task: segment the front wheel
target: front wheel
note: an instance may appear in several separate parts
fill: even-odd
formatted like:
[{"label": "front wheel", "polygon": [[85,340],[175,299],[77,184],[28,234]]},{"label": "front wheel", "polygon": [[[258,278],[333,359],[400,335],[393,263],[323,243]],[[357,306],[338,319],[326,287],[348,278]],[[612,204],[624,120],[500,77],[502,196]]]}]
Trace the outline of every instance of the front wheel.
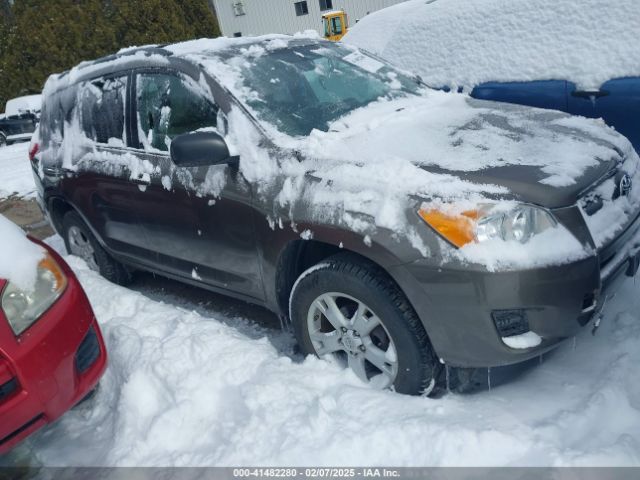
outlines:
[{"label": "front wheel", "polygon": [[0,132],[0,147],[2,147],[6,145],[7,143],[7,137],[5,133],[1,131]]},{"label": "front wheel", "polygon": [[121,285],[126,285],[130,283],[132,278],[130,273],[126,267],[108,254],[100,244],[89,228],[78,214],[74,211],[70,211],[63,217],[63,232],[65,244],[68,253],[82,258],[87,264],[91,270],[98,272],[109,281]]},{"label": "front wheel", "polygon": [[321,357],[332,356],[349,368],[364,382],[376,389],[392,388],[399,393],[418,395],[431,393],[440,368],[423,326],[404,295],[386,273],[358,257],[347,254],[339,254],[303,273],[293,287],[290,302],[290,314],[298,341],[304,354],[314,354]]}]

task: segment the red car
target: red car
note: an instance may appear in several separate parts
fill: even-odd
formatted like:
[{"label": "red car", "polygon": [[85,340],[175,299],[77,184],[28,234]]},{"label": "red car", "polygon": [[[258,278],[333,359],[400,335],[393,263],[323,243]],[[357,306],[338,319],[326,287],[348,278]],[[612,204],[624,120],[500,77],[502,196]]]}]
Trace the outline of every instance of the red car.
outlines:
[{"label": "red car", "polygon": [[[21,247],[33,247],[29,240],[43,248],[37,268],[34,287],[28,291],[20,288],[13,282],[6,280],[10,255],[4,252],[4,271],[0,268],[0,453],[5,453],[28,436],[43,426],[54,421],[83,399],[95,388],[107,365],[107,354],[99,327],[86,295],[71,269],[50,247],[34,239],[23,237]],[[9,221],[0,215],[0,249],[6,249],[6,237],[13,236],[14,242],[8,241],[11,253],[21,260],[29,256],[14,248],[20,236],[6,229]],[[0,253],[0,267],[2,267],[2,257]]]}]

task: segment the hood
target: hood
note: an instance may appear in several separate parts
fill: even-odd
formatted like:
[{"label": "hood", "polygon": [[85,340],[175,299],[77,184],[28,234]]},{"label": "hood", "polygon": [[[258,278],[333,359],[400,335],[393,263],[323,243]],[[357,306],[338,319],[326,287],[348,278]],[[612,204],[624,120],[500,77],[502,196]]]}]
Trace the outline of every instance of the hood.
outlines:
[{"label": "hood", "polygon": [[574,204],[581,193],[622,161],[622,152],[628,148],[628,141],[600,121],[571,116],[560,112],[472,99],[466,95],[433,91],[424,96],[377,102],[354,112],[331,124],[329,132],[312,132],[310,154],[316,158],[328,157],[338,158],[364,165],[371,163],[407,161],[430,173],[457,177],[474,184],[501,187],[514,199],[553,208]]}]

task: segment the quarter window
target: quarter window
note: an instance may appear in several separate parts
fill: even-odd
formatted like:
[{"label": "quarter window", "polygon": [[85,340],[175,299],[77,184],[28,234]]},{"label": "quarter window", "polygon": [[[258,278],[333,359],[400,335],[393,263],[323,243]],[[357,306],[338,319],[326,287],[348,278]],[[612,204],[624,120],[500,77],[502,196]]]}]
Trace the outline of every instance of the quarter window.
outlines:
[{"label": "quarter window", "polygon": [[168,151],[172,139],[179,135],[210,127],[216,127],[216,121],[218,109],[194,82],[184,77],[168,74],[139,74],[137,78],[137,108],[138,134],[142,149],[154,151]]},{"label": "quarter window", "polygon": [[319,0],[320,10],[323,11],[328,10],[332,10],[333,8],[332,0]]},{"label": "quarter window", "polygon": [[307,1],[300,1],[295,3],[294,4],[295,10],[297,16],[301,16],[309,14],[308,13],[308,8]]},{"label": "quarter window", "polygon": [[81,115],[81,126],[86,136],[98,143],[119,146],[126,146],[125,122],[124,118],[126,87],[126,77],[109,79],[100,79],[83,85],[80,95]]}]

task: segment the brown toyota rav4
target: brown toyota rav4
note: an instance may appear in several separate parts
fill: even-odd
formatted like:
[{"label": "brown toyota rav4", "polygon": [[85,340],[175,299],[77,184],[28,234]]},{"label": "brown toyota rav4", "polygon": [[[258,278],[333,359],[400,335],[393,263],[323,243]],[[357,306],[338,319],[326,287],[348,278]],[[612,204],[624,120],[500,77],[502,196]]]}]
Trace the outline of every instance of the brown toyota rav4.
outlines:
[{"label": "brown toyota rav4", "polygon": [[202,40],[173,45],[128,49],[49,78],[45,90],[40,132],[31,153],[41,204],[69,250],[110,280],[124,285],[134,270],[146,270],[265,306],[291,321],[301,348],[306,354],[332,355],[373,386],[414,394],[430,392],[443,365],[481,368],[515,363],[540,355],[595,323],[617,280],[636,274],[640,257],[640,198],[638,157],[626,139],[600,122],[546,110],[475,100],[464,94],[432,91],[415,78],[356,48],[311,38],[273,35],[257,38]]}]

